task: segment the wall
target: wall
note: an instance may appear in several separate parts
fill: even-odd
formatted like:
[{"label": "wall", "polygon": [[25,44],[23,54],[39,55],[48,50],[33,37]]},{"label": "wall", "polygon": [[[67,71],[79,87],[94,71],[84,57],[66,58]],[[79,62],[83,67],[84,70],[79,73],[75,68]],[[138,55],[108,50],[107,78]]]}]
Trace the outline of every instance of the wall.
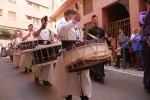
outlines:
[{"label": "wall", "polygon": [[139,27],[139,0],[129,0],[129,6],[130,10],[129,8],[130,12],[130,23],[131,27],[129,28],[131,28],[131,32],[132,34],[132,29],[135,27]]}]

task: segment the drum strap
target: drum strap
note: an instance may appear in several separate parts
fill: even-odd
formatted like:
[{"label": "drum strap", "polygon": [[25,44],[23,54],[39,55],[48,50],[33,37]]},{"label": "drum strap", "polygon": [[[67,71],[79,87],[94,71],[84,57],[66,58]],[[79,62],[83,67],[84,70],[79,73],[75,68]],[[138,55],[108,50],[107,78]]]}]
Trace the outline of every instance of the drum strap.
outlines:
[{"label": "drum strap", "polygon": [[51,44],[51,42],[47,40],[38,40],[38,44],[46,45]]}]

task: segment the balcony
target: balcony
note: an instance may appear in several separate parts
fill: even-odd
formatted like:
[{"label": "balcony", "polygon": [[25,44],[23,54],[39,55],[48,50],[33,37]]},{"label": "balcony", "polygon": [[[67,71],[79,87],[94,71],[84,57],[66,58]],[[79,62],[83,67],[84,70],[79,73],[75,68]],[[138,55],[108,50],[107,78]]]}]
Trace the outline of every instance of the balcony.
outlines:
[{"label": "balcony", "polygon": [[12,20],[6,19],[2,19],[1,17],[0,22],[0,26],[14,28],[15,28],[19,29],[17,28],[22,29],[27,29],[27,28],[30,23],[20,22]]},{"label": "balcony", "polygon": [[62,0],[62,1],[58,6],[57,4],[56,10],[55,8],[53,12],[52,10],[52,14],[51,12],[49,19],[55,22],[56,22],[56,16],[61,13],[62,13],[62,10],[63,12],[66,7],[67,9],[69,5],[72,4],[73,1],[71,0]]}]

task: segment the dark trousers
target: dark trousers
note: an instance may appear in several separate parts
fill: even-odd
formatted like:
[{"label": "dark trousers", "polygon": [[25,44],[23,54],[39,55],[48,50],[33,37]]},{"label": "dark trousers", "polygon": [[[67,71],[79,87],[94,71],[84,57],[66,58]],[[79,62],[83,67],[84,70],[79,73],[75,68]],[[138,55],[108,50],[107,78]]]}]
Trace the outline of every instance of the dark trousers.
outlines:
[{"label": "dark trousers", "polygon": [[[81,100],[89,100],[87,96],[80,96]],[[67,100],[72,100],[72,95],[68,95],[69,96],[64,98]]]},{"label": "dark trousers", "polygon": [[90,68],[90,77],[96,77],[94,78],[98,77],[101,78],[105,77],[104,66],[104,65],[97,64],[99,65],[94,65],[94,67]]},{"label": "dark trousers", "polygon": [[120,69],[120,61],[121,55],[117,55],[117,58],[116,67],[119,67]]},{"label": "dark trousers", "polygon": [[144,67],[144,62],[143,58],[144,60],[143,55],[143,51],[136,51],[136,55],[138,59],[139,67],[142,68]]}]

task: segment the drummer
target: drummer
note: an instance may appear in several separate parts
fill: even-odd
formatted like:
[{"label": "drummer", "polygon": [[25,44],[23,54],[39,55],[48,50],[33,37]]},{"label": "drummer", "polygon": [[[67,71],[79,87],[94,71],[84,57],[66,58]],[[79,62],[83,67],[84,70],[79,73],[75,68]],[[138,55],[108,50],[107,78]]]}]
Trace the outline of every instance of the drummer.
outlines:
[{"label": "drummer", "polygon": [[[98,17],[95,15],[93,15],[92,18],[92,22],[93,26],[88,29],[88,33],[89,33],[100,39],[105,38],[105,34],[104,30],[100,27],[99,28],[98,21]],[[90,76],[95,78],[97,80],[102,83],[104,82],[105,73],[104,72],[104,65],[98,64],[96,65],[94,65],[93,68],[90,69]],[[87,40],[89,40],[94,39],[88,35],[87,36]]]},{"label": "drummer", "polygon": [[[30,73],[31,72],[33,71],[29,68],[29,65],[31,61],[31,52],[29,52],[21,54],[20,66],[18,67],[21,69],[25,69],[25,73],[27,73],[29,69]],[[34,33],[33,28],[33,24],[29,24],[28,27],[28,31],[24,31],[22,38],[22,41],[31,41],[35,39],[33,35],[33,31]]]},{"label": "drummer", "polygon": [[[19,34],[14,34],[13,44],[12,42],[13,48],[16,48],[17,48],[17,44],[18,46],[22,40],[23,39],[21,39]],[[13,54],[13,63],[15,67],[17,66],[18,67],[20,63],[20,54],[19,53],[16,55],[14,55],[16,52],[17,54],[16,50],[17,49],[15,49]]]},{"label": "drummer", "polygon": [[[81,100],[88,100],[88,97],[91,97],[91,83],[89,75],[89,70],[84,70],[84,71],[68,73],[65,67],[63,60],[63,54],[60,55],[57,60],[55,73],[56,81],[56,85],[58,93],[61,97],[65,97],[66,100],[72,100],[72,95],[80,96],[81,98]],[[66,9],[64,13],[65,20],[66,20],[65,22],[61,21],[58,26],[57,29],[58,34],[58,38],[61,40],[68,40],[68,43],[71,40],[82,41],[83,37],[82,35],[82,31],[76,26],[77,22],[79,22],[81,20],[81,16],[79,12],[77,12],[73,9]]]},{"label": "drummer", "polygon": [[[52,32],[47,28],[47,16],[46,16],[42,18],[41,21],[42,26],[38,29],[35,29],[35,31],[33,35],[35,36],[33,37],[37,37],[38,41],[39,46],[38,44],[38,46],[39,48],[43,46],[43,45],[47,45],[53,43],[53,39],[54,39]],[[53,64],[49,64],[49,65],[40,66],[36,67],[35,66],[33,72],[35,75],[35,81],[37,82],[39,81],[39,77],[41,76],[43,83],[43,85],[48,85],[52,86],[53,85],[49,82],[52,82],[53,74]]]}]

